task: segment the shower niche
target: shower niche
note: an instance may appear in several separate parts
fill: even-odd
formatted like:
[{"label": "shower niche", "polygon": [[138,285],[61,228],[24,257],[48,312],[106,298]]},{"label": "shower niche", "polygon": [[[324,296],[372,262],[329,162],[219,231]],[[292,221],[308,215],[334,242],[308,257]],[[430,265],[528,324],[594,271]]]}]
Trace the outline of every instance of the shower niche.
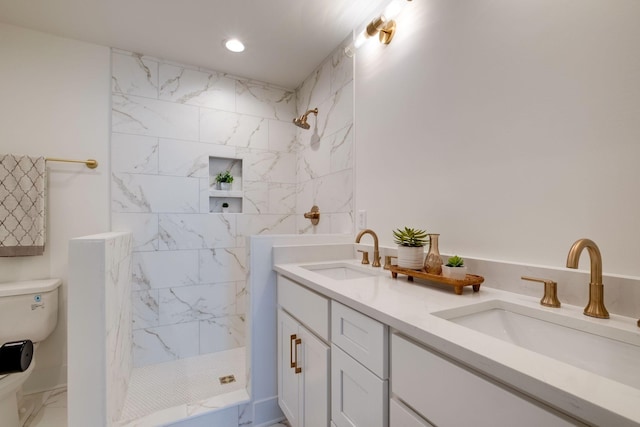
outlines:
[{"label": "shower niche", "polygon": [[[243,213],[243,200],[244,196],[243,185],[243,160],[240,158],[230,158],[209,156],[209,213]],[[228,170],[233,177],[233,181],[230,186],[230,189],[220,189],[217,183],[216,178],[219,173],[223,173]],[[228,203],[228,208],[223,211],[223,205]]]}]

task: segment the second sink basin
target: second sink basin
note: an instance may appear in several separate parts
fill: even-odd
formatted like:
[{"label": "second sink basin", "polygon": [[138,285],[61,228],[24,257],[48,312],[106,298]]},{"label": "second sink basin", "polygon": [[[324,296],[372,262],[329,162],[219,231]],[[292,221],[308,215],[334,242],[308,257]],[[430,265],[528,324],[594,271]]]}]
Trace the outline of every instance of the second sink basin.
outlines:
[{"label": "second sink basin", "polygon": [[375,276],[378,274],[372,271],[367,271],[367,267],[360,267],[346,263],[331,263],[327,264],[305,265],[300,267],[319,274],[334,280],[348,280],[364,278]]},{"label": "second sink basin", "polygon": [[640,389],[640,369],[636,368],[640,356],[640,334],[582,319],[499,300],[494,300],[434,313],[434,315],[463,326],[544,355],[625,384]]}]

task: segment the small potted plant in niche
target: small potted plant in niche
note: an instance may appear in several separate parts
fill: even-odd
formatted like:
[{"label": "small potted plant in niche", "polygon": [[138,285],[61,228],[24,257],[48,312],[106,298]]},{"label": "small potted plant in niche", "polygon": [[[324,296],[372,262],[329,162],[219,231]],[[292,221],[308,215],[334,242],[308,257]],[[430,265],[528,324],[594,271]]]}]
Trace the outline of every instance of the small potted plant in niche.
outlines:
[{"label": "small potted plant in niche", "polygon": [[459,280],[464,280],[466,277],[466,273],[467,269],[464,265],[464,260],[456,255],[449,258],[447,264],[442,267],[442,275],[445,277],[454,279]]},{"label": "small potted plant in niche", "polygon": [[424,260],[424,247],[428,240],[426,231],[419,229],[404,227],[404,229],[397,229],[393,231],[394,241],[398,246],[397,252],[398,256],[397,257],[398,267],[418,270],[422,269]]},{"label": "small potted plant in niche", "polygon": [[220,190],[225,190],[227,191],[231,189],[231,184],[235,178],[231,175],[230,171],[226,170],[228,171],[220,172],[216,177],[216,181]]},{"label": "small potted plant in niche", "polygon": [[227,202],[223,202],[222,205],[222,213],[227,213],[229,208],[229,204]]}]

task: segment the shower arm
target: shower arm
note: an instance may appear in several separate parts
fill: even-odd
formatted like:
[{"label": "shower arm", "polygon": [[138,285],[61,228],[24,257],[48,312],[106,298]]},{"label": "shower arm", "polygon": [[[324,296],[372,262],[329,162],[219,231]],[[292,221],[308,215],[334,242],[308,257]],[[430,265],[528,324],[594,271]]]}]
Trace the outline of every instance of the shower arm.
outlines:
[{"label": "shower arm", "polygon": [[310,126],[307,122],[307,118],[310,113],[314,113],[317,118],[318,112],[318,108],[314,108],[307,111],[302,115],[300,117],[296,117],[292,120],[295,125],[304,129],[308,129],[311,127]]},{"label": "shower arm", "polygon": [[318,112],[318,108],[314,108],[307,111],[300,117],[300,120],[304,122],[305,121],[306,121],[309,114],[312,113],[317,117]]}]

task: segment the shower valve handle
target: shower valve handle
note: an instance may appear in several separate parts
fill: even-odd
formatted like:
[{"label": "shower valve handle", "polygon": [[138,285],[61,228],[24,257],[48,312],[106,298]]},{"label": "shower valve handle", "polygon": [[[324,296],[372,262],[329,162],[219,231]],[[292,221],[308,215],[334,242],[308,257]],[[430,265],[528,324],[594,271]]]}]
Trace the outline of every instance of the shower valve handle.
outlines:
[{"label": "shower valve handle", "polygon": [[311,208],[311,211],[304,214],[305,218],[310,220],[312,224],[313,225],[317,225],[319,222],[320,218],[320,214],[319,207],[315,205]]}]

